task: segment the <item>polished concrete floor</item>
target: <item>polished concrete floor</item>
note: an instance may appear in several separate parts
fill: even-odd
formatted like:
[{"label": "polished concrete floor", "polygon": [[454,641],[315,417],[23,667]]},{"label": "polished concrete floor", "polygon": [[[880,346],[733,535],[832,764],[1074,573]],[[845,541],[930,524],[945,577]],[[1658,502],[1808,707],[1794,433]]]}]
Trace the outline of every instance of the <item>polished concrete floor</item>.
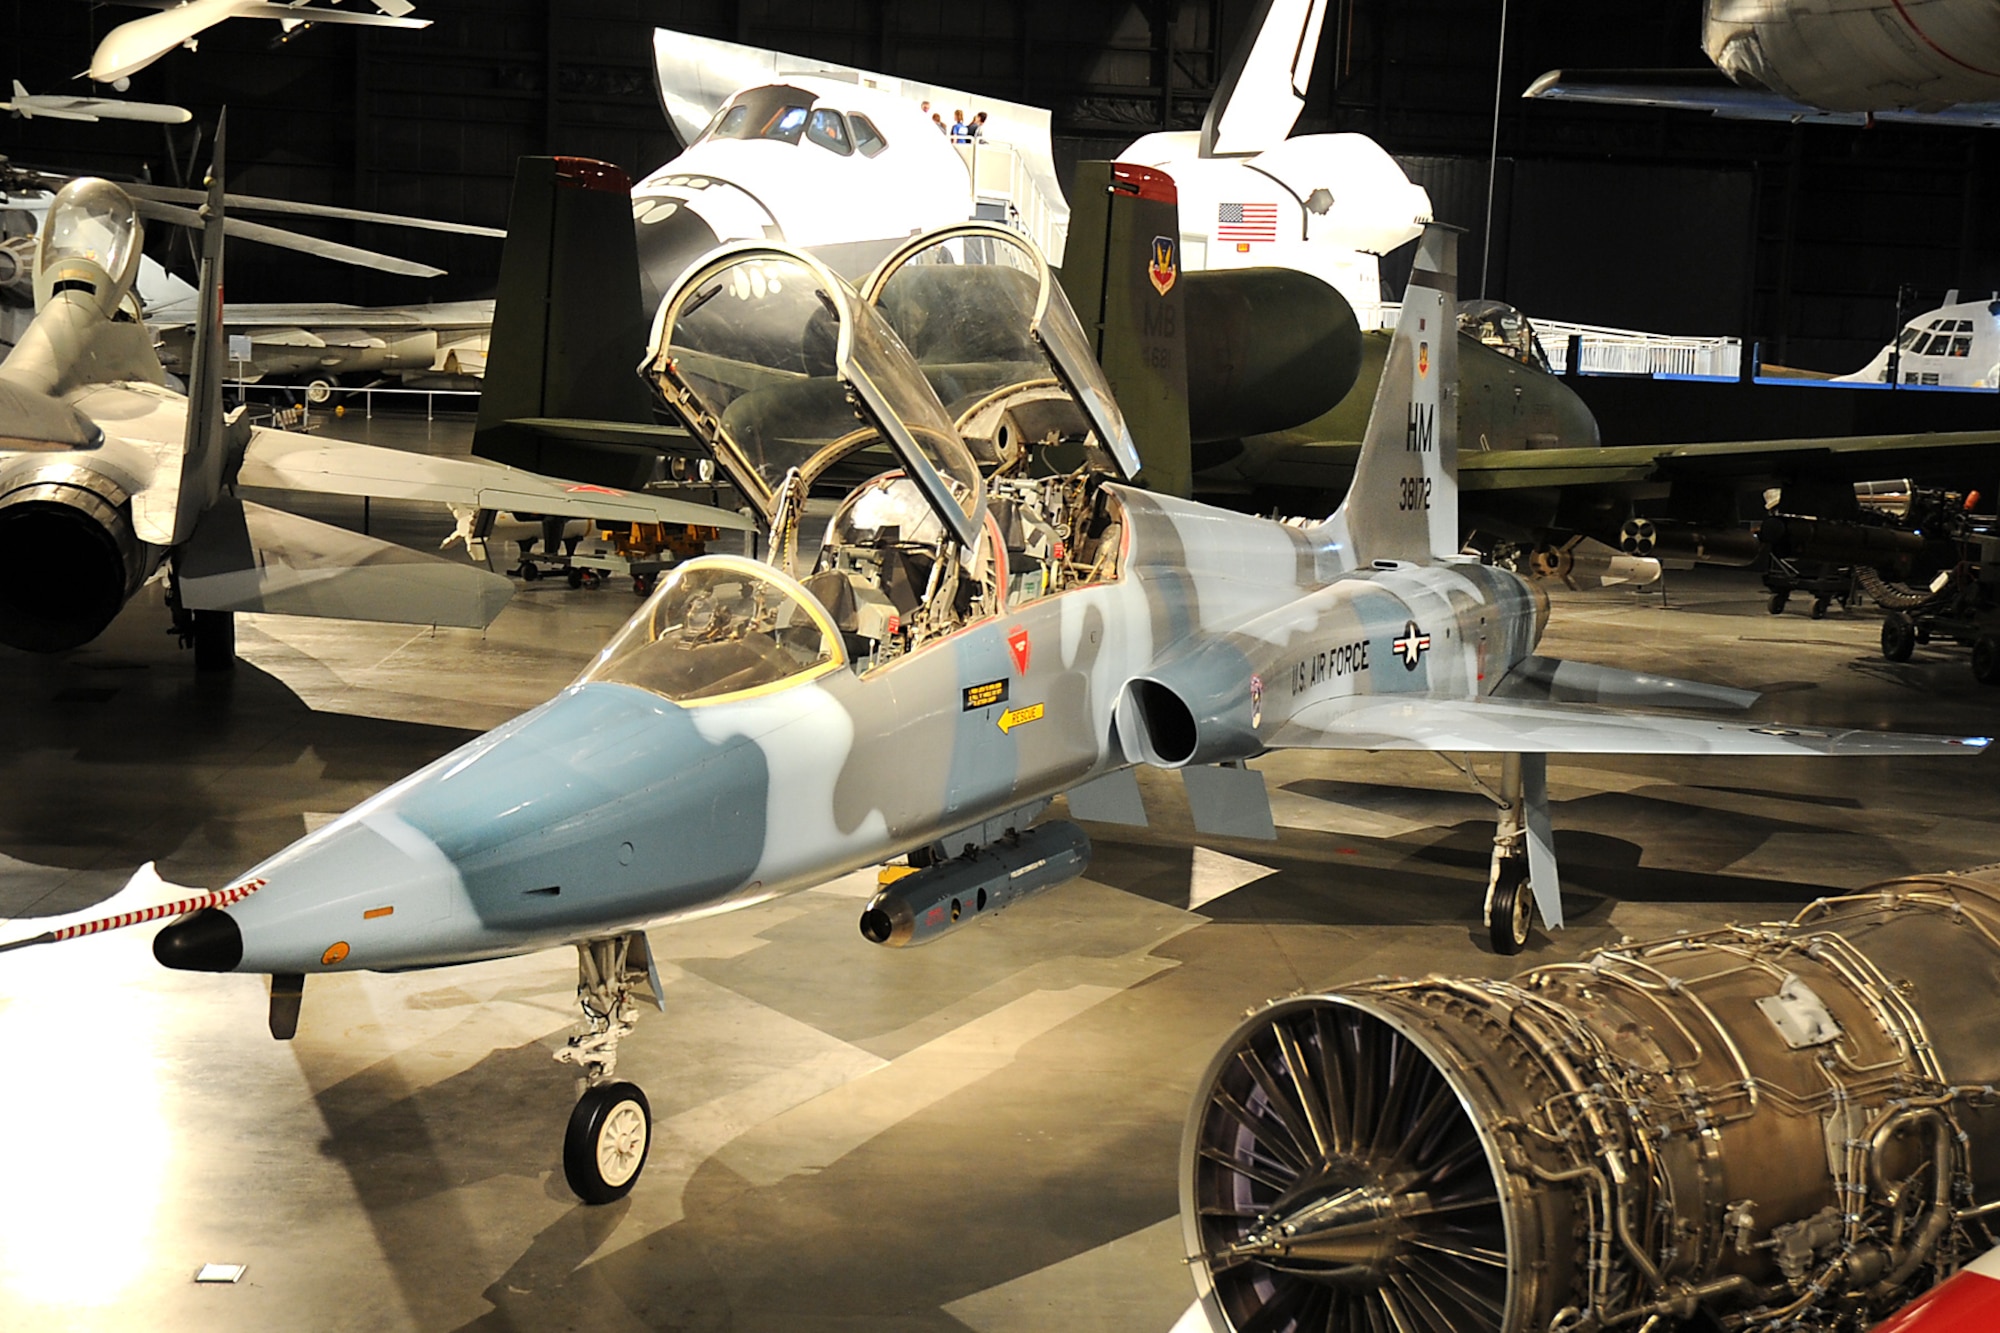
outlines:
[{"label": "polished concrete floor", "polygon": [[[0,957],[0,1329],[177,1329],[1194,1330],[1175,1211],[1181,1121],[1204,1062],[1248,1005],[1301,987],[1378,974],[1507,972],[1478,927],[1489,808],[1431,756],[1282,755],[1263,761],[1281,831],[1276,843],[1203,840],[1193,833],[1176,779],[1144,774],[1152,829],[1099,828],[1089,876],[918,951],[871,948],[854,924],[873,879],[865,874],[749,910],[655,932],[669,1012],[646,1014],[620,1065],[652,1098],[657,1139],[639,1188],[620,1205],[584,1208],[562,1186],[559,1140],[575,1087],[551,1055],[569,1025],[574,961],[561,953],[412,975],[315,978],[295,1042],[266,1035],[262,979],[164,973],[150,961],[148,928]],[[637,603],[628,591],[527,586],[486,633],[244,617],[231,679],[198,680],[149,592],[97,644],[57,660],[0,655],[10,725],[0,735],[0,918],[48,917],[102,903],[149,860],[172,883],[216,887],[331,814],[560,687]],[[1990,758],[1957,761],[1589,760],[1550,769],[1572,927],[1530,946],[1529,964],[1632,936],[1786,914],[1826,890],[2000,859],[2000,790]],[[2000,730],[2000,692],[1974,684],[1961,651],[1882,662],[1871,617],[1768,617],[1753,579],[1708,573],[1675,577],[1669,596],[1560,593],[1546,651],[1762,688],[1757,716],[1786,722],[1984,733]],[[196,1285],[207,1262],[248,1265],[237,1285]]]}]

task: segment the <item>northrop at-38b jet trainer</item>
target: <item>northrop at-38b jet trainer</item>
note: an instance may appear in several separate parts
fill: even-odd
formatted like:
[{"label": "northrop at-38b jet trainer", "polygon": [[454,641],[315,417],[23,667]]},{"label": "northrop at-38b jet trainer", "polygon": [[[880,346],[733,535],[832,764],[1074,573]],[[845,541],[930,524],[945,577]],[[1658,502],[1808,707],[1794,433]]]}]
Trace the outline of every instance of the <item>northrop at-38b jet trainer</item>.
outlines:
[{"label": "northrop at-38b jet trainer", "polygon": [[[1006,230],[970,223],[911,239],[855,290],[806,254],[769,243],[726,246],[692,269],[661,306],[645,371],[769,525],[768,560],[716,555],[683,563],[573,683],[555,698],[404,779],[194,905],[155,938],[155,955],[170,968],[272,974],[272,1031],[291,1034],[308,974],[452,964],[575,944],[584,1027],[561,1054],[589,1079],[564,1143],[567,1180],[588,1201],[628,1192],[644,1161],[651,1117],[641,1090],[614,1078],[617,1047],[647,994],[664,1009],[643,927],[765,900],[895,856],[909,860],[862,912],[861,934],[882,945],[915,945],[1081,873],[1090,843],[1076,823],[1037,821],[1058,794],[1077,818],[1144,821],[1133,766],[1181,768],[1200,827],[1271,836],[1270,808],[1252,759],[1275,748],[1472,751],[1504,756],[1487,916],[1500,949],[1521,948],[1535,908],[1550,927],[1563,919],[1547,815],[1548,753],[1971,754],[1985,741],[1723,723],[1609,705],[1747,704],[1750,694],[1536,657],[1548,605],[1527,581],[1458,554],[1454,426],[1454,235],[1432,227],[1422,242],[1350,498],[1324,521],[1286,524],[1154,495],[1134,484],[1139,455],[1068,305],[1036,251]],[[806,495],[833,483],[847,492],[816,545],[800,539]]]}]

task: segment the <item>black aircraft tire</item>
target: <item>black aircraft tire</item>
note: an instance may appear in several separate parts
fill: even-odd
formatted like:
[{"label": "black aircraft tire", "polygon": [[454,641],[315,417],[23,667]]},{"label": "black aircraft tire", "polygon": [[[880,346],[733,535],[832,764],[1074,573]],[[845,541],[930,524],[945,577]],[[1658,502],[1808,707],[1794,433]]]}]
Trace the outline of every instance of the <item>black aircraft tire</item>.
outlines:
[{"label": "black aircraft tire", "polygon": [[1788,601],[1789,593],[1785,591],[1777,591],[1772,593],[1767,604],[1767,611],[1774,616],[1783,614]]},{"label": "black aircraft tire", "polygon": [[1978,639],[1973,646],[1971,662],[1973,675],[1980,683],[1988,685],[2000,685],[2000,638],[1989,635]]},{"label": "black aircraft tire", "polygon": [[193,612],[195,665],[198,672],[222,672],[232,670],[235,664],[236,652],[233,612],[198,610]]},{"label": "black aircraft tire", "polygon": [[1881,648],[1884,658],[1892,662],[1906,662],[1910,660],[1917,642],[1917,632],[1906,615],[1892,614],[1884,618],[1881,633]]},{"label": "black aircraft tire", "polygon": [[570,1189],[587,1205],[609,1204],[629,1194],[643,1169],[650,1143],[650,1107],[641,1089],[629,1082],[614,1082],[591,1087],[580,1098],[570,1118],[565,1137],[563,1156],[564,1173]]},{"label": "black aircraft tire", "polygon": [[1491,944],[1496,953],[1505,956],[1517,955],[1524,950],[1532,928],[1533,896],[1527,878],[1525,861],[1519,857],[1508,857],[1501,860],[1498,881],[1492,885],[1487,906],[1487,925]]}]

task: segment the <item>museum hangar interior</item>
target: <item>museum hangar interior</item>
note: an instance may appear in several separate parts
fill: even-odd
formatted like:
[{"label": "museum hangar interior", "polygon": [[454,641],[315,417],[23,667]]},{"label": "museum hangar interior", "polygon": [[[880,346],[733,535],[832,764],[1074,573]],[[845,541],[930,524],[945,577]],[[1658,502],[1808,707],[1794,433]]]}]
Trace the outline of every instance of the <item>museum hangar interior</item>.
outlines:
[{"label": "museum hangar interior", "polygon": [[[2000,1028],[1989,1018],[1999,927],[2000,791],[1981,752],[2000,728],[2000,253],[1990,94],[1817,93],[1721,116],[1674,99],[1735,96],[1694,0],[1249,0],[1092,6],[916,0],[312,0],[306,15],[208,13],[55,0],[0,4],[14,112],[0,127],[0,663],[13,721],[0,734],[1,1327],[1273,1330],[1902,1328],[1910,1302],[1978,1288],[2000,1201]],[[1869,48],[1811,27],[1825,5],[1788,0],[1825,73],[1856,74]],[[1923,40],[1977,89],[1981,50],[1937,26]]]}]

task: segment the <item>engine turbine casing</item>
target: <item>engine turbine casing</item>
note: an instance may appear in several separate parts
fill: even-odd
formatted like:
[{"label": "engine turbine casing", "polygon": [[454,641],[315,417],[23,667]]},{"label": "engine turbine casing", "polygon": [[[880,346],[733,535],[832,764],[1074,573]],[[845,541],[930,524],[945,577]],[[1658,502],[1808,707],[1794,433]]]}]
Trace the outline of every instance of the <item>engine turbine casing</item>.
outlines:
[{"label": "engine turbine casing", "polygon": [[1619,946],[1501,980],[1383,980],[1280,999],[1245,1020],[1209,1066],[1190,1115],[1182,1153],[1183,1226],[1198,1290],[1218,1330],[1423,1327],[1534,1333],[1668,1325],[1703,1312],[1737,1329],[1847,1325],[1893,1309],[1963,1257],[1993,1244],[1976,1209],[2000,1195],[2000,1019],[1991,988],[2000,960],[2000,866],[1969,874],[1902,879],[1812,905],[1792,921]]},{"label": "engine turbine casing", "polygon": [[14,474],[0,492],[0,642],[30,652],[55,652],[77,647],[101,634],[157,564],[157,552],[138,540],[131,520],[130,498],[123,485],[91,469],[69,461],[52,461]]}]

